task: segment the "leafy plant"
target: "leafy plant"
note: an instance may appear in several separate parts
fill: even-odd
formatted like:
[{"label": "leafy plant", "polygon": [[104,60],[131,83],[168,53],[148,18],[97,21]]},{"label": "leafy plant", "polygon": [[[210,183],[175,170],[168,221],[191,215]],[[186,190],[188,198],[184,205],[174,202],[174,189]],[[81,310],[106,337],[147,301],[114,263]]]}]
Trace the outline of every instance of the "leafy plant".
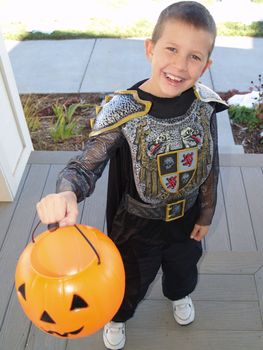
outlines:
[{"label": "leafy plant", "polygon": [[229,109],[229,113],[231,120],[235,123],[244,125],[248,127],[249,131],[253,130],[260,126],[263,123],[258,118],[256,114],[256,110],[255,109],[237,105],[238,106],[231,106]]},{"label": "leafy plant", "polygon": [[56,120],[53,126],[50,130],[50,134],[55,143],[70,138],[74,135],[75,135],[78,129],[78,125],[77,120],[73,118],[75,112],[76,112],[77,108],[81,106],[81,105],[82,104],[78,103],[77,104],[73,104],[68,107],[68,108],[64,105],[55,104],[52,108],[55,115]]},{"label": "leafy plant", "polygon": [[263,88],[262,77],[260,73],[258,76],[258,84],[255,84],[254,81],[251,81],[252,86],[251,90],[254,90],[259,92],[259,97],[258,102],[259,103],[255,104],[256,115],[259,119],[263,120]]},{"label": "leafy plant", "polygon": [[29,130],[30,131],[32,132],[37,131],[40,127],[40,122],[39,120],[37,107],[35,103],[33,101],[29,95],[23,104],[23,108],[25,117]]},{"label": "leafy plant", "polygon": [[258,76],[258,83],[254,83],[254,81],[251,81],[251,85],[250,91],[259,91],[259,96],[258,101],[252,104],[253,106],[252,108],[236,105],[238,106],[232,106],[229,108],[229,112],[230,118],[234,121],[232,122],[238,123],[244,125],[248,127],[249,131],[251,131],[257,128],[263,128],[263,87],[261,73]]}]

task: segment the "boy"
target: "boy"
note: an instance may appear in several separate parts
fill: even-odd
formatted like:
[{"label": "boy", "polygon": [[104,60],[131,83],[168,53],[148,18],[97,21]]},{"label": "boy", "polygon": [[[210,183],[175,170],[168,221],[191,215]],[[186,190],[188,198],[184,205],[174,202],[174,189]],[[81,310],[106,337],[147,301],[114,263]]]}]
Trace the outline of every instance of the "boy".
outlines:
[{"label": "boy", "polygon": [[138,304],[144,297],[159,268],[163,270],[162,285],[164,295],[172,301],[174,318],[181,326],[193,322],[195,316],[193,303],[189,295],[195,288],[197,281],[197,263],[202,253],[201,240],[207,233],[215,210],[218,175],[218,158],[216,112],[224,110],[227,106],[216,93],[196,82],[212,63],[210,56],[214,46],[216,31],[214,20],[204,6],[196,2],[182,1],[169,6],[162,12],[154,29],[152,38],[145,41],[146,55],[150,62],[152,70],[150,78],[138,83],[128,90],[116,93],[112,99],[104,105],[97,117],[89,139],[82,155],[70,161],[59,177],[57,184],[57,194],[49,195],[37,204],[38,215],[44,224],[57,222],[62,226],[75,224],[77,216],[77,202],[81,201],[93,192],[96,180],[100,177],[108,160],[111,159],[109,174],[107,205],[107,223],[108,233],[117,246],[122,256],[126,273],[126,288],[123,303],[111,322],[104,327],[103,339],[107,349],[122,349],[125,344],[125,322],[133,315]]}]

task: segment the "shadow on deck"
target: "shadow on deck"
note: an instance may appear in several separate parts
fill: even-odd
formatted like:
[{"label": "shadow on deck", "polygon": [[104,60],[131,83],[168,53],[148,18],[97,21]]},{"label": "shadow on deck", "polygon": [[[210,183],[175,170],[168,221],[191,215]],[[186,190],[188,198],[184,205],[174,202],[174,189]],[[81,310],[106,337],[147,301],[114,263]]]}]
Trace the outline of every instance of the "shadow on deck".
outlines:
[{"label": "shadow on deck", "polygon": [[[193,295],[196,308],[196,321],[188,327],[179,327],[173,319],[170,302],[162,296],[160,273],[156,278],[144,301],[140,304],[136,314],[127,324],[127,344],[124,350],[171,350],[183,348],[185,350],[263,350],[263,300],[263,237],[262,233],[263,221],[262,203],[263,193],[263,155],[220,155],[220,176],[217,207],[215,217],[208,236],[203,243],[205,252],[200,265],[200,278],[198,286]],[[89,337],[72,340],[63,340],[44,334],[29,322],[18,304],[14,288],[14,274],[17,260],[28,241],[33,228],[37,222],[35,204],[44,195],[54,191],[56,176],[70,157],[77,153],[71,152],[33,152],[29,161],[14,202],[10,203],[0,203],[0,274],[1,278],[0,307],[0,350],[104,350],[101,331]],[[79,222],[91,225],[105,231],[105,198],[107,183],[107,172],[99,181],[93,196],[80,204]],[[45,231],[45,226],[40,226],[37,232]]]}]

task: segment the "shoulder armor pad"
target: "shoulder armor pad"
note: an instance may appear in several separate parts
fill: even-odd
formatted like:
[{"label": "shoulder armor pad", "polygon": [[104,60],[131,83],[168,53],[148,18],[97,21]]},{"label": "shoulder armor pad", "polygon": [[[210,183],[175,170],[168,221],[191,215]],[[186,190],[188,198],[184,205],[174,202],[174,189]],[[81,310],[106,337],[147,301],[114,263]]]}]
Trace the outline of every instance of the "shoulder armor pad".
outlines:
[{"label": "shoulder armor pad", "polygon": [[228,104],[215,92],[211,89],[204,85],[200,83],[196,83],[194,87],[194,90],[196,97],[202,101],[207,102],[212,102],[216,103],[216,111],[218,111],[218,112],[228,108]]},{"label": "shoulder armor pad", "polygon": [[116,92],[112,98],[107,102],[103,105],[97,116],[92,130],[89,136],[95,136],[99,134],[116,128],[122,125],[132,119],[135,118],[146,115],[149,111],[151,106],[151,102],[139,98],[137,91],[133,90],[125,90]]}]

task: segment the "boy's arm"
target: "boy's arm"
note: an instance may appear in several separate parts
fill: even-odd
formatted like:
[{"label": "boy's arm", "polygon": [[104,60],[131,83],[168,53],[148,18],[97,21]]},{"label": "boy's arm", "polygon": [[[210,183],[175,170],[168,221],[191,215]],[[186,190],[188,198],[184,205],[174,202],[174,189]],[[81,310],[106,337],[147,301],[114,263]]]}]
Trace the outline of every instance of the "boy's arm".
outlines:
[{"label": "boy's arm", "polygon": [[110,132],[101,134],[88,140],[85,146],[83,153],[75,158],[70,160],[66,167],[60,172],[57,182],[56,193],[68,191],[73,191],[76,195],[78,203],[91,195],[94,190],[96,181],[99,179],[108,161],[114,153],[117,147],[119,146],[123,139],[122,134],[118,128]]},{"label": "boy's arm", "polygon": [[57,182],[56,194],[51,194],[41,199],[36,205],[39,218],[44,224],[57,223],[61,226],[75,225],[78,213],[77,203],[93,192],[97,180],[101,175],[106,165],[108,160],[114,152],[114,151],[123,138],[121,132],[116,128],[114,132],[105,133],[100,135],[95,138],[90,138],[87,143],[82,154],[71,160],[69,162],[59,175]]},{"label": "boy's arm", "polygon": [[208,177],[205,182],[201,185],[199,193],[200,211],[200,215],[198,220],[196,224],[202,226],[208,226],[211,224],[212,220],[215,210],[217,198],[217,188],[219,173],[219,164],[218,145],[217,124],[216,117],[216,113],[214,112],[211,118],[211,133],[212,135],[214,148],[212,168]]}]

